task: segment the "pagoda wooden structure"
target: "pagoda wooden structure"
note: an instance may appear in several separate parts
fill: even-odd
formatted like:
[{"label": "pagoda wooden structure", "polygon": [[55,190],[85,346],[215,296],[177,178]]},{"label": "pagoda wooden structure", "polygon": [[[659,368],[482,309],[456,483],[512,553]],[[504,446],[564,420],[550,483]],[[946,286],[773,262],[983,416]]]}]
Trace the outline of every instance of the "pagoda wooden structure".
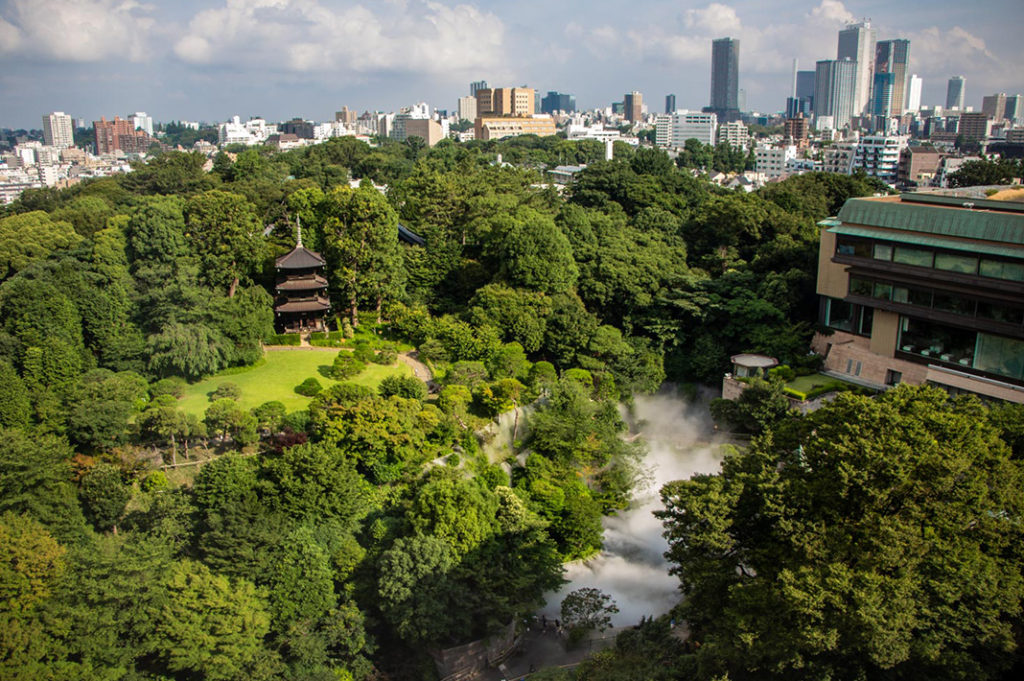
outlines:
[{"label": "pagoda wooden structure", "polygon": [[325,320],[330,311],[330,304],[327,294],[328,283],[324,271],[327,263],[320,254],[302,246],[301,229],[299,225],[296,247],[288,253],[278,258],[275,263],[277,275],[275,308],[275,325],[280,333],[298,333],[327,330]]}]

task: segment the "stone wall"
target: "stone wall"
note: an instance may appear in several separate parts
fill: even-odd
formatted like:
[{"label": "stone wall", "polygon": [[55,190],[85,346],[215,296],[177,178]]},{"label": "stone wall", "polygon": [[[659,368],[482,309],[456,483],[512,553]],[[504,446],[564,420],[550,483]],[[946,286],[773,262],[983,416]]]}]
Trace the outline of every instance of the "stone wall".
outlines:
[{"label": "stone wall", "polygon": [[480,677],[483,671],[500,663],[512,653],[518,642],[515,631],[514,621],[510,623],[499,632],[486,639],[477,640],[463,645],[431,652],[440,677],[444,681],[469,681]]}]

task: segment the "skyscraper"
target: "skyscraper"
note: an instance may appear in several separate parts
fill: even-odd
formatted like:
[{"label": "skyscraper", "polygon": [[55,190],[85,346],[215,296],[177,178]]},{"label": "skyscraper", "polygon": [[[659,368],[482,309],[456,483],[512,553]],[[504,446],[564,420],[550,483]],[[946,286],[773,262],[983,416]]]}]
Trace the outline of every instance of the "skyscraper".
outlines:
[{"label": "skyscraper", "polygon": [[851,118],[854,114],[854,102],[856,83],[856,62],[848,59],[842,60],[823,60],[816,63],[814,107],[816,117],[827,116],[832,117],[834,129],[840,129],[849,124]]},{"label": "skyscraper", "polygon": [[875,73],[889,73],[894,75],[892,87],[890,107],[892,116],[901,116],[905,108],[906,102],[906,86],[907,82],[910,47],[910,41],[906,39],[897,39],[877,42],[875,52]]},{"label": "skyscraper", "polygon": [[876,32],[872,29],[869,20],[859,23],[851,24],[839,32],[837,55],[837,61],[848,59],[854,63],[854,74],[855,84],[853,102],[853,115],[860,115],[868,109],[870,99],[872,80],[872,65],[874,53]]},{"label": "skyscraper", "polygon": [[965,78],[962,76],[953,76],[948,80],[946,103],[946,109],[963,109],[965,100]]},{"label": "skyscraper", "polygon": [[43,124],[44,145],[65,148],[74,146],[72,118],[63,112],[54,112],[42,116]]},{"label": "skyscraper", "polygon": [[673,113],[676,109],[676,98],[675,94],[667,94],[665,101],[665,113],[669,114]]},{"label": "skyscraper", "polygon": [[999,121],[1005,117],[1006,101],[1007,100],[1006,93],[998,93],[993,95],[983,97],[982,111],[992,120]]},{"label": "skyscraper", "polygon": [[798,71],[796,75],[796,92],[795,96],[799,103],[799,110],[803,113],[805,117],[809,117],[814,110],[813,102],[815,93],[815,70],[808,70],[806,71]]},{"label": "skyscraper", "polygon": [[488,85],[486,81],[482,80],[480,81],[470,82],[470,94],[475,97],[478,90],[487,89]]},{"label": "skyscraper", "polygon": [[877,117],[888,118],[896,115],[895,108],[896,75],[890,72],[876,72],[873,79],[872,116]]},{"label": "skyscraper", "polygon": [[627,120],[634,123],[642,120],[642,95],[639,91],[634,91],[623,96],[624,114]]},{"label": "skyscraper", "polygon": [[909,80],[906,111],[911,112],[916,112],[920,109],[923,80],[916,74],[912,74]]},{"label": "skyscraper", "polygon": [[727,37],[718,39],[712,40],[712,62],[710,104],[709,109],[716,114],[721,122],[728,122],[739,118],[738,84],[739,40]]},{"label": "skyscraper", "polygon": [[570,94],[566,94],[555,91],[548,91],[547,95],[541,99],[541,112],[547,114],[553,114],[557,112],[574,112],[576,109],[576,104],[575,97]]},{"label": "skyscraper", "polygon": [[1004,117],[1011,122],[1024,119],[1024,95],[1018,94],[1017,95],[1007,96],[1004,109]]}]

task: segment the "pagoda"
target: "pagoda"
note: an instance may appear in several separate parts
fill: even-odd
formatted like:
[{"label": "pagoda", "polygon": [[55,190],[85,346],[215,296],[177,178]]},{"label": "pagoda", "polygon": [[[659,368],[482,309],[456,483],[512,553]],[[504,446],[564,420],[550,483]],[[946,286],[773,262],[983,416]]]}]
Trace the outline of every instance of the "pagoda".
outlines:
[{"label": "pagoda", "polygon": [[275,325],[279,332],[290,333],[326,330],[325,319],[331,309],[327,293],[328,282],[324,274],[326,262],[320,254],[304,247],[302,243],[301,228],[299,224],[297,232],[297,243],[292,251],[276,259],[275,264],[277,275],[275,290]]}]

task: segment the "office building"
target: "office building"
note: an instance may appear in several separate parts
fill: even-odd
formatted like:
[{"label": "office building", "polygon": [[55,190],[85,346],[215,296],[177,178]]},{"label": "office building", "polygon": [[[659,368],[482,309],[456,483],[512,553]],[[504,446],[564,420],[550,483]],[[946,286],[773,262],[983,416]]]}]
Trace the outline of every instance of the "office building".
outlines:
[{"label": "office building", "polygon": [[712,40],[712,61],[710,101],[708,112],[715,113],[720,121],[726,122],[739,119],[739,90],[738,81],[740,40],[726,37]]},{"label": "office building", "polygon": [[72,118],[63,112],[53,112],[42,116],[44,142],[46,146],[51,146],[61,148],[65,148],[74,146],[73,129]]},{"label": "office building", "polygon": [[813,111],[813,100],[815,93],[815,88],[816,72],[813,70],[798,71],[796,77],[796,92],[795,96],[801,105],[800,110],[805,116],[809,116]]},{"label": "office building", "polygon": [[486,81],[482,80],[480,81],[470,82],[470,95],[475,97],[478,91],[483,89],[487,89],[488,85]]},{"label": "office building", "polygon": [[548,136],[556,134],[555,122],[550,116],[542,114],[527,116],[480,116],[476,119],[474,129],[475,139],[482,140],[493,140],[530,134],[541,136]]},{"label": "office building", "polygon": [[477,90],[475,94],[477,101],[477,117],[492,116],[534,116],[535,102],[535,91],[531,88],[518,87],[510,88],[488,88],[484,87]]},{"label": "office building", "polygon": [[673,113],[676,109],[676,98],[675,94],[666,95],[665,104],[665,108],[664,113],[669,114]]},{"label": "office building", "polygon": [[576,111],[576,103],[574,95],[561,93],[554,91],[549,91],[546,96],[541,99],[540,113],[553,114],[559,112],[568,113],[572,113]]},{"label": "office building", "polygon": [[816,117],[831,117],[832,129],[838,130],[849,125],[855,109],[856,63],[849,59],[839,60],[823,60],[816,63],[814,108]]},{"label": "office building", "polygon": [[465,97],[460,97],[458,101],[458,118],[461,120],[474,121],[477,116],[477,98],[474,96],[467,96]]},{"label": "office building", "polygon": [[643,100],[642,95],[639,91],[634,91],[623,96],[623,105],[624,115],[627,120],[632,123],[642,122],[643,118],[642,109],[643,111]]},{"label": "office building", "polygon": [[1024,121],[1024,95],[1018,94],[1017,95],[1007,96],[1004,108],[1004,118],[1009,121],[1013,122],[1018,121]]},{"label": "office building", "polygon": [[435,120],[427,118],[421,118],[419,119],[407,119],[403,121],[403,129],[404,139],[408,139],[414,137],[418,137],[424,140],[428,147],[433,147],[440,141],[446,137],[445,131],[445,127]]},{"label": "office building", "polygon": [[335,114],[335,121],[343,124],[348,127],[353,127],[357,124],[358,118],[358,112],[351,110],[349,110],[347,106],[343,106],[341,111],[337,111]]},{"label": "office building", "polygon": [[951,109],[963,110],[965,101],[965,78],[962,76],[954,76],[949,79],[947,87],[946,108]]},{"label": "office building", "polygon": [[992,120],[997,121],[1003,120],[1005,116],[1006,103],[1007,97],[1005,93],[999,93],[992,95],[983,97],[982,111]]},{"label": "office building", "polygon": [[807,141],[809,132],[808,119],[798,113],[796,117],[787,118],[784,124],[784,138],[794,142]]},{"label": "office building", "polygon": [[145,112],[135,112],[127,116],[127,119],[131,124],[135,130],[141,130],[147,133],[147,135],[152,136],[154,130],[152,117],[147,115]]},{"label": "office building", "polygon": [[281,134],[293,134],[300,139],[314,139],[314,123],[310,121],[306,121],[299,118],[294,118],[289,121],[282,123],[278,127]]},{"label": "office building", "polygon": [[921,97],[923,81],[917,74],[912,74],[908,84],[908,91],[906,112],[911,113],[915,113],[921,109]]},{"label": "office building", "polygon": [[880,390],[902,382],[939,385],[955,393],[965,392],[1024,404],[1024,203],[931,193],[911,193],[898,196],[848,199],[836,218],[821,222],[817,291],[820,296],[820,321],[832,332],[816,334],[811,347],[824,357],[824,369]]},{"label": "office building", "polygon": [[854,73],[853,108],[851,115],[858,116],[868,111],[870,98],[872,81],[872,65],[875,52],[875,39],[876,33],[868,21],[849,25],[839,32],[837,55],[837,61],[850,60],[853,64]]},{"label": "office building", "polygon": [[655,126],[655,141],[658,146],[669,147],[683,147],[687,139],[695,139],[706,145],[714,145],[717,138],[718,121],[716,114],[705,112],[691,112],[683,110],[670,114],[657,115]]},{"label": "office building", "polygon": [[127,147],[137,146],[128,140],[135,136],[135,127],[128,121],[115,116],[114,121],[108,121],[102,116],[100,121],[94,121],[96,155],[111,154],[119,151],[128,152]]},{"label": "office building", "polygon": [[990,137],[993,122],[989,115],[983,112],[965,112],[959,115],[958,126],[956,130],[957,134],[961,136],[968,141],[979,141]]},{"label": "office building", "polygon": [[874,74],[873,83],[873,96],[871,114],[877,118],[887,118],[896,115],[894,106],[895,84],[896,81],[895,74],[888,72],[879,72]]},{"label": "office building", "polygon": [[908,69],[910,49],[910,41],[905,39],[897,39],[877,42],[875,50],[875,74],[885,73],[893,75],[889,108],[891,113],[888,115],[900,117],[906,109],[907,95]]}]

